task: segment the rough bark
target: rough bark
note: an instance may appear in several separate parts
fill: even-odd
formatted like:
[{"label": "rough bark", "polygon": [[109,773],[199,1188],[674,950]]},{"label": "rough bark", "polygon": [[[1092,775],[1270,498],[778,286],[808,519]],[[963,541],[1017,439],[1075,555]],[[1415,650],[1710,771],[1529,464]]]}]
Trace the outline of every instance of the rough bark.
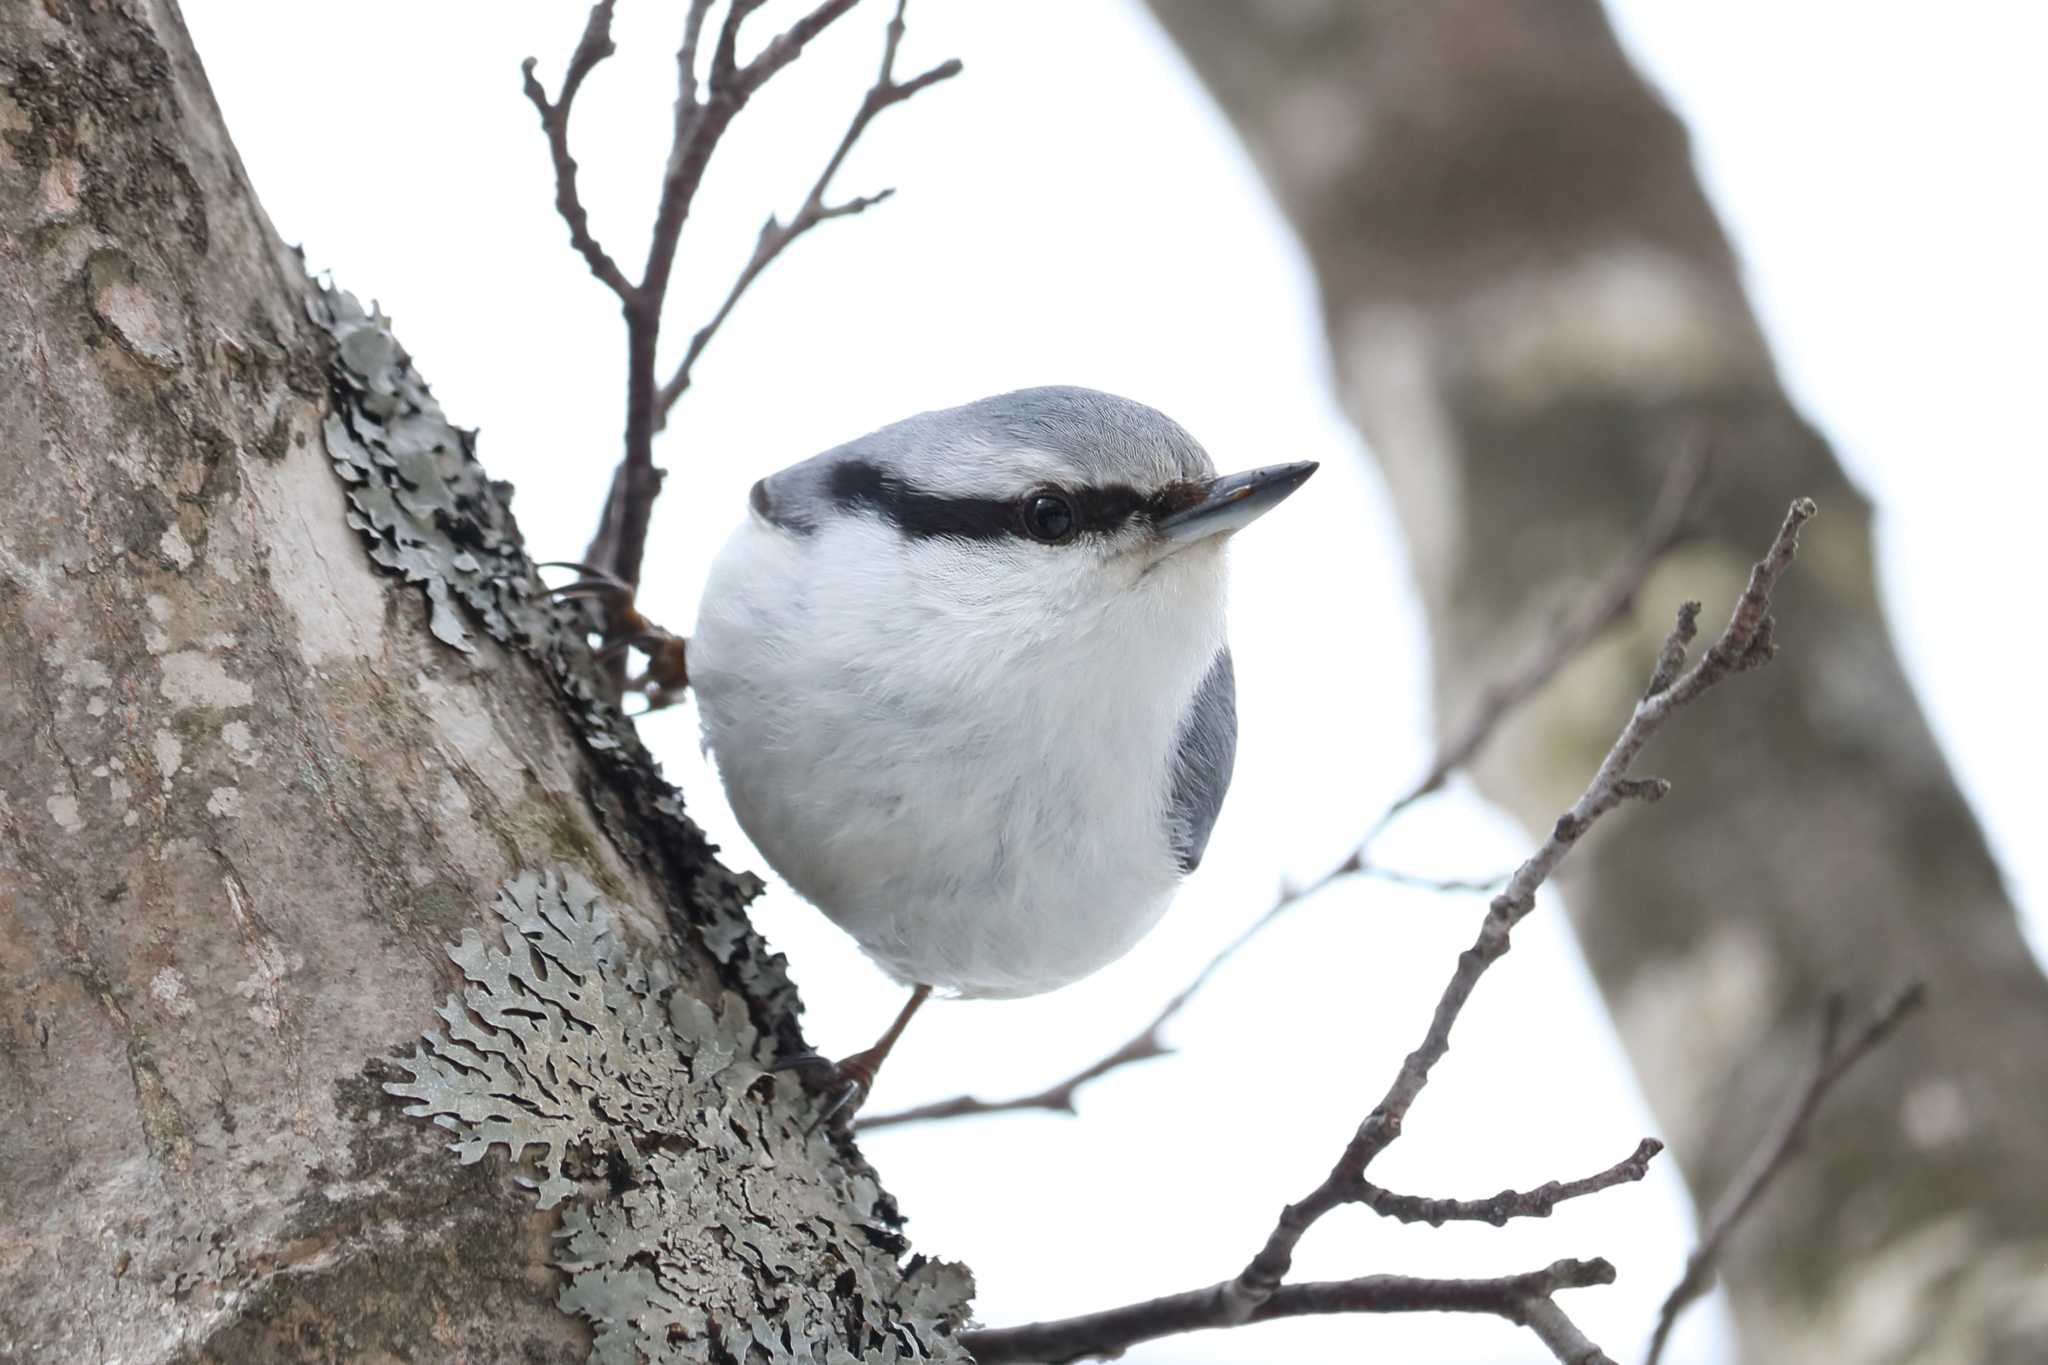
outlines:
[{"label": "rough bark", "polygon": [[[0,7],[0,697],[0,1360],[509,1359],[633,1359],[952,1359],[965,1275],[900,1256],[893,1209],[855,1153],[805,1132],[810,1101],[759,1065],[795,1037],[793,993],[741,913],[756,883],[723,870],[635,739],[588,683],[588,652],[531,583],[509,516],[462,434],[446,424],[381,321],[310,285],[253,198],[171,0],[54,0]],[[376,147],[334,174],[341,195],[404,149]],[[330,72],[308,98],[375,98]]]},{"label": "rough bark", "polygon": [[1572,592],[1624,546],[1689,432],[1704,432],[1719,452],[1696,535],[1646,586],[1637,627],[1583,658],[1494,742],[1476,770],[1483,791],[1540,830],[1628,705],[1672,603],[1715,582],[1737,586],[1757,517],[1802,493],[1821,502],[1801,591],[1782,609],[1780,637],[1797,643],[1732,709],[1672,736],[1650,760],[1677,785],[1656,816],[1602,832],[1566,882],[1573,919],[1645,1090],[1703,1207],[1729,1182],[1808,1057],[1819,997],[1837,987],[1869,996],[1910,976],[1928,981],[1931,1007],[1832,1100],[1805,1155],[1729,1248],[1725,1276],[1746,1357],[1759,1362],[2048,1359],[2040,1305],[2048,1291],[2048,989],[2022,941],[2008,894],[1903,678],[1873,587],[1868,508],[1781,390],[1726,242],[1691,170],[1685,131],[1632,70],[1591,0],[1216,4],[1153,0],[1153,9],[1246,140],[1309,253],[1319,282],[1341,398],[1386,471],[1430,621],[1438,715],[1455,725]]}]

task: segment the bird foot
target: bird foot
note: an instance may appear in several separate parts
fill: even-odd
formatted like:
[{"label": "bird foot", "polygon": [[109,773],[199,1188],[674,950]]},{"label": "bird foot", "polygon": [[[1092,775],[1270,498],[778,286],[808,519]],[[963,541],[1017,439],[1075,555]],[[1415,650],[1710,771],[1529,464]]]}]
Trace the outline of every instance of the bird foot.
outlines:
[{"label": "bird foot", "polygon": [[536,568],[568,568],[584,576],[549,592],[562,600],[590,599],[602,602],[606,612],[606,641],[594,656],[602,665],[631,649],[640,651],[649,661],[646,670],[625,680],[625,691],[640,693],[647,702],[645,714],[676,703],[688,686],[685,640],[646,618],[635,606],[635,587],[601,567],[574,561],[555,561],[538,564]]},{"label": "bird foot", "polygon": [[877,1049],[871,1048],[836,1061],[815,1052],[793,1054],[776,1062],[772,1069],[776,1071],[794,1071],[803,1077],[806,1089],[819,1096],[820,1109],[806,1130],[806,1135],[829,1123],[835,1131],[850,1131],[853,1119],[871,1091],[882,1056]]},{"label": "bird foot", "polygon": [[773,1070],[796,1070],[818,1079],[806,1082],[808,1088],[821,1096],[821,1111],[806,1131],[807,1135],[829,1121],[837,1132],[851,1131],[853,1118],[871,1090],[878,1070],[913,1016],[932,993],[929,985],[915,985],[909,998],[889,1028],[873,1046],[833,1063],[815,1052],[796,1053],[779,1061]]}]

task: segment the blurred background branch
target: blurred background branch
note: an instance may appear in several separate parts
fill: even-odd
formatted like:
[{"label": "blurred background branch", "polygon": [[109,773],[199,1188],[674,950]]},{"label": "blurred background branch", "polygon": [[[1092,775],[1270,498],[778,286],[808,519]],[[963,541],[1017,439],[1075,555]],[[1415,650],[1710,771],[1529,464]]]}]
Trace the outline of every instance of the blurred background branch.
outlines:
[{"label": "blurred background branch", "polygon": [[[1662,1304],[1644,1365],[1659,1365],[1679,1315],[1708,1289],[1729,1238],[1774,1180],[1805,1147],[1808,1131],[1824,1097],[1851,1069],[1883,1043],[1905,1017],[1924,1003],[1925,990],[1915,983],[1897,991],[1881,1003],[1847,1040],[1839,1036],[1843,1002],[1839,996],[1830,997],[1825,1004],[1817,1051],[1809,1077],[1792,1096],[1775,1128],[1765,1137],[1705,1221],[1705,1229],[1680,1278]],[[1897,1172],[1896,1178],[1911,1179],[1910,1172]]]}]

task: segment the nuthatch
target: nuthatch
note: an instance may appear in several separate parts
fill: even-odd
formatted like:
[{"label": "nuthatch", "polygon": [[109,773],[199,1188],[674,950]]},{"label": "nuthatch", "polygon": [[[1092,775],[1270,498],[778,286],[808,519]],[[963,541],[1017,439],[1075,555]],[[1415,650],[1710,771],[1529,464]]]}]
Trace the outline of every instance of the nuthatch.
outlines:
[{"label": "nuthatch", "polygon": [[836,1065],[839,1106],[858,1103],[908,1018],[932,991],[964,997],[1017,997],[1048,991],[1090,974],[1125,953],[1159,919],[1181,880],[1199,864],[1231,777],[1237,732],[1232,661],[1225,639],[1225,540],[1299,488],[1318,466],[1299,462],[1219,478],[1200,444],[1153,408],[1086,388],[1027,389],[901,421],[762,479],[708,578],[688,659],[704,733],[741,826],[774,869],[914,994],[880,1043]]}]

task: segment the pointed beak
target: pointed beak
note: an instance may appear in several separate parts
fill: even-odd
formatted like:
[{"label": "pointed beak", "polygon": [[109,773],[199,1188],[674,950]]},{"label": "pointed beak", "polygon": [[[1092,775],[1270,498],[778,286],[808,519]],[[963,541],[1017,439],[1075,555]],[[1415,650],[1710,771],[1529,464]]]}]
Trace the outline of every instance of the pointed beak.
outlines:
[{"label": "pointed beak", "polygon": [[1300,488],[1319,467],[1316,462],[1302,462],[1261,468],[1218,478],[1208,483],[1201,501],[1161,519],[1157,527],[1160,537],[1176,548],[1242,529]]}]

